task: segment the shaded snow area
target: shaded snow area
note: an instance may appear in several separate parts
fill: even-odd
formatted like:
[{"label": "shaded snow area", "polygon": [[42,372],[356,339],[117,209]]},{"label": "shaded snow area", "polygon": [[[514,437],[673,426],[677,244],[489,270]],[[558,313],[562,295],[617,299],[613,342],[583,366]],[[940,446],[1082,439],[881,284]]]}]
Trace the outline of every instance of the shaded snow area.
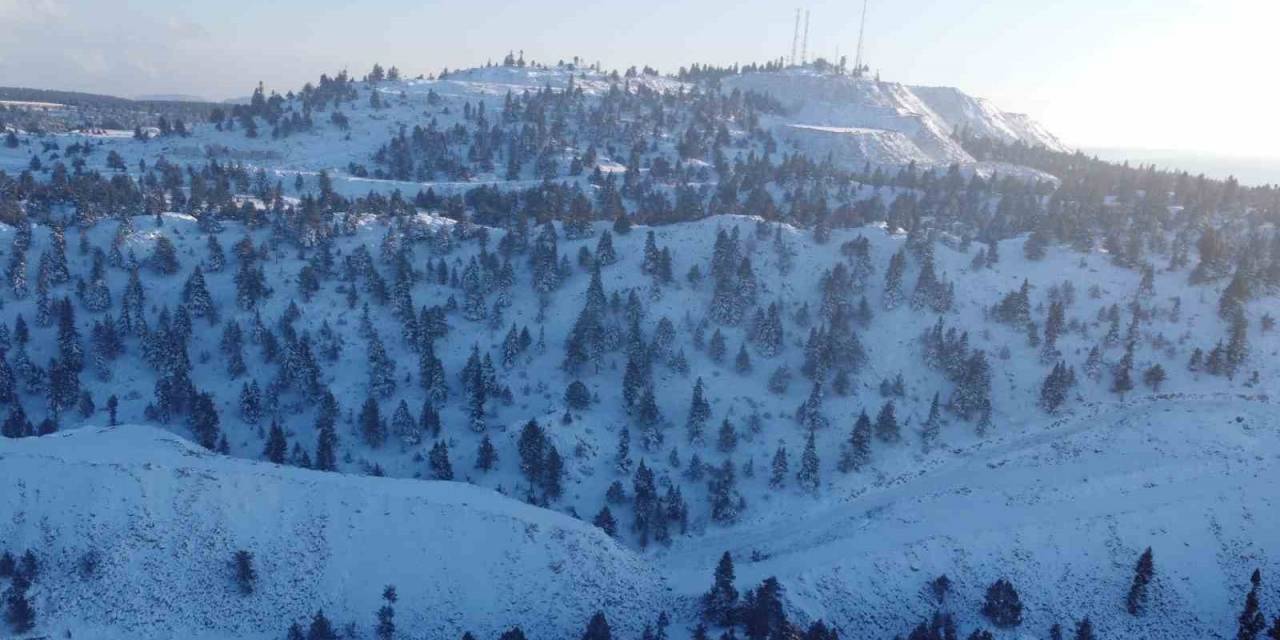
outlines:
[{"label": "shaded snow area", "polygon": [[[124,426],[116,428],[88,428],[36,439],[0,440],[0,513],[0,539],[12,548],[41,547],[41,577],[31,592],[49,637],[104,638],[281,638],[290,621],[306,621],[319,606],[340,626],[350,621],[367,630],[384,583],[398,589],[397,622],[417,637],[458,638],[466,630],[490,639],[518,622],[532,638],[574,636],[597,608],[617,613],[615,627],[634,637],[641,629],[627,623],[664,608],[665,598],[659,571],[588,524],[466,484],[347,476],[226,458],[152,427]],[[255,592],[247,597],[237,590],[231,560],[236,549],[254,549],[258,576]]]}]

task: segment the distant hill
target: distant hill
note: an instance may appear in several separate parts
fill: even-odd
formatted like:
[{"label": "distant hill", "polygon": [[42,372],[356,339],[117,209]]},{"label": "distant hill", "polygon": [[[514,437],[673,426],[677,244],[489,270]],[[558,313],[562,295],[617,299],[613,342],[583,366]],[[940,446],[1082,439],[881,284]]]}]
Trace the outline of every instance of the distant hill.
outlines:
[{"label": "distant hill", "polygon": [[111,129],[131,129],[137,126],[155,126],[160,116],[190,122],[204,121],[218,104],[196,100],[185,96],[154,96],[144,99],[131,99],[108,95],[79,92],[15,87],[0,87],[0,100],[19,103],[51,103],[68,107],[54,111],[37,111],[16,104],[9,119],[19,122],[21,128],[36,131],[59,132],[90,126]]},{"label": "distant hill", "polygon": [[0,100],[43,102],[57,103],[75,107],[129,107],[147,109],[152,109],[175,106],[188,107],[192,105],[199,105],[211,108],[215,103],[192,98],[176,96],[158,96],[137,100],[107,95],[78,92],[15,87],[0,87]]},{"label": "distant hill", "polygon": [[147,102],[155,101],[172,102],[188,102],[205,103],[212,102],[203,97],[185,94],[148,94],[136,96],[133,100]]}]

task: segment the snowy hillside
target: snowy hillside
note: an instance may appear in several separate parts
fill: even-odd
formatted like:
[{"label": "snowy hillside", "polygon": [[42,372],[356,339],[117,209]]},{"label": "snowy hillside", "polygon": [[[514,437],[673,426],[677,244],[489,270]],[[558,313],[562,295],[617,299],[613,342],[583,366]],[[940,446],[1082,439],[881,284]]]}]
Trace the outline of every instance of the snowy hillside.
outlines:
[{"label": "snowy hillside", "polygon": [[[798,621],[825,619],[847,637],[886,637],[884,630],[901,628],[904,615],[925,619],[936,604],[922,586],[937,575],[949,574],[956,593],[946,604],[964,628],[979,625],[980,588],[1001,576],[1022,585],[1028,627],[1042,630],[1089,610],[1101,637],[1224,638],[1248,572],[1260,565],[1268,574],[1280,570],[1264,541],[1280,536],[1274,495],[1253,489],[1280,483],[1280,425],[1270,402],[1233,398],[1172,398],[1093,407],[1047,426],[928,458],[914,471],[888,475],[843,500],[775,506],[777,521],[690,539],[646,559],[620,548],[591,527],[463,485],[342,477],[225,459],[146,427],[88,428],[32,440],[0,442],[0,481],[13,488],[2,504],[15,521],[0,524],[0,537],[13,547],[41,544],[42,579],[36,597],[37,608],[54,621],[44,628],[99,638],[273,638],[282,621],[305,619],[319,606],[340,623],[365,623],[377,605],[377,584],[396,584],[401,598],[396,618],[426,638],[451,638],[468,629],[490,638],[519,620],[532,637],[572,636],[595,609],[607,611],[617,633],[671,604],[680,612],[695,607],[722,549],[740,558],[737,577],[747,585],[775,575],[786,584],[788,603]],[[1171,614],[1134,621],[1119,604],[1133,560],[1145,545],[1154,547],[1162,564],[1152,598]],[[253,549],[259,563],[256,593],[246,596],[236,590],[229,559],[240,548]]]},{"label": "snowy hillside", "polygon": [[[695,82],[648,74],[622,78],[582,67],[520,68],[502,66],[454,71],[439,79],[404,79],[357,87],[355,100],[338,111],[306,110],[309,130],[281,137],[265,130],[249,138],[233,120],[224,127],[192,126],[187,137],[156,137],[146,143],[131,139],[127,132],[97,131],[61,136],[68,142],[107,143],[134,164],[140,158],[150,165],[162,159],[186,163],[208,157],[268,171],[270,182],[283,181],[287,186],[300,176],[313,189],[318,171],[328,171],[338,190],[349,195],[429,187],[449,194],[481,183],[536,186],[540,174],[526,169],[517,177],[505,175],[500,164],[476,160],[474,146],[466,152],[467,171],[450,179],[375,179],[350,169],[368,164],[387,141],[425,121],[441,132],[474,121],[468,109],[484,104],[490,114],[504,114],[504,101],[527,92],[578,90],[587,105],[610,103],[610,88],[661,96],[689,95],[709,90]],[[844,167],[860,170],[866,163],[888,170],[913,162],[922,167],[945,167],[954,164],[989,175],[993,171],[1036,179],[1051,179],[1049,175],[1023,167],[975,161],[951,136],[961,129],[1002,142],[1018,141],[1055,150],[1065,149],[1055,137],[1024,116],[1002,112],[990,103],[949,88],[923,88],[797,69],[748,73],[723,79],[721,92],[751,91],[781,101],[782,112],[761,114],[761,130],[817,159],[830,154]],[[619,133],[591,146],[585,130],[560,142],[579,156],[595,145],[600,169],[622,171],[628,161],[626,148],[645,115],[617,113]],[[659,136],[659,151],[671,151],[685,134],[680,117],[660,125],[670,129]],[[0,150],[0,168],[18,172],[29,164],[31,150]],[[742,151],[759,150],[749,128],[739,123],[728,131]],[[561,146],[557,177],[578,181],[583,175],[566,171],[571,159]],[[90,166],[106,167],[106,151],[85,158]],[[337,112],[346,122],[340,129],[329,121]],[[374,92],[379,96],[379,108],[368,107]],[[290,111],[301,111],[292,101],[284,103]],[[641,153],[646,167],[650,154]]]},{"label": "snowy hillside", "polygon": [[[46,633],[61,638],[64,628],[78,638],[279,638],[291,621],[305,622],[320,607],[338,624],[354,623],[364,629],[373,618],[383,585],[396,585],[400,597],[396,620],[420,637],[458,638],[467,630],[487,639],[519,623],[535,638],[574,635],[596,609],[616,612],[614,626],[635,636],[640,628],[627,625],[665,607],[660,573],[589,525],[464,484],[352,477],[224,458],[152,427],[123,426],[115,428],[90,427],[39,439],[0,441],[0,483],[10,488],[0,495],[0,539],[12,549],[40,546],[41,575],[32,593]],[[238,592],[231,559],[240,548],[254,552],[258,578],[252,595]]]}]

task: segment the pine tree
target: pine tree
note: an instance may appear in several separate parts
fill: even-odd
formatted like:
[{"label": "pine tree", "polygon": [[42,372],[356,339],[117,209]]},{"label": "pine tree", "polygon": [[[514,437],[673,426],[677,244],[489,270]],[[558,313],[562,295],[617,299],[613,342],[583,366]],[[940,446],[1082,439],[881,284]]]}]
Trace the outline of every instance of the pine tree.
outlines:
[{"label": "pine tree", "polygon": [[956,412],[965,419],[986,418],[991,412],[991,369],[983,350],[974,350],[961,366],[956,387],[951,402]]},{"label": "pine tree", "polygon": [[797,410],[795,416],[798,423],[807,430],[812,431],[824,429],[829,425],[829,421],[822,409],[822,405],[824,396],[821,382],[813,382],[810,394],[806,400]]},{"label": "pine tree", "polygon": [[770,478],[770,487],[777,489],[785,486],[789,468],[788,456],[784,445],[779,444],[772,461],[772,470]]},{"label": "pine tree", "polygon": [[1067,367],[1064,362],[1058,362],[1042,384],[1039,402],[1041,408],[1050,413],[1054,413],[1066,399],[1069,388],[1075,384],[1075,377],[1074,370]]},{"label": "pine tree", "polygon": [[206,448],[213,451],[216,447],[220,432],[219,426],[220,422],[212,396],[207,393],[197,394],[191,410],[192,430],[196,437],[197,442]]},{"label": "pine tree", "polygon": [[710,493],[712,519],[717,522],[723,524],[731,523],[737,520],[744,505],[743,501],[736,488],[736,474],[731,460],[726,459],[718,470],[713,471],[709,485]]},{"label": "pine tree", "polygon": [[240,396],[240,415],[245,422],[252,425],[257,424],[260,420],[262,416],[262,398],[260,389],[256,381],[247,382],[242,385]]},{"label": "pine tree", "polygon": [[1120,394],[1122,400],[1127,392],[1131,391],[1134,387],[1132,379],[1133,355],[1132,345],[1126,351],[1120,362],[1113,370],[1112,392]]},{"label": "pine tree", "polygon": [[313,616],[307,633],[306,640],[338,640],[338,636],[332,624],[321,609]]},{"label": "pine tree", "polygon": [[591,392],[585,384],[578,380],[573,380],[567,387],[565,393],[565,401],[569,408],[576,410],[584,410],[590,407],[592,400]]},{"label": "pine tree", "polygon": [[475,468],[484,472],[488,472],[496,467],[498,460],[498,453],[487,434],[482,439],[477,449],[477,455],[475,464]]},{"label": "pine tree", "polygon": [[728,628],[734,626],[739,596],[738,592],[734,585],[735,575],[733,562],[730,553],[726,550],[720,559],[715,570],[713,584],[709,591],[702,596],[701,613],[703,619],[718,626]]},{"label": "pine tree", "polygon": [[428,455],[428,463],[431,476],[433,479],[447,481],[454,479],[454,473],[449,457],[449,447],[445,441],[441,440],[433,445]]},{"label": "pine tree", "polygon": [[872,428],[871,421],[864,409],[860,414],[851,430],[849,439],[843,450],[839,468],[842,472],[859,471],[869,463],[871,452]]},{"label": "pine tree", "polygon": [[737,432],[733,424],[726,418],[722,422],[718,432],[717,443],[717,449],[723,453],[730,453],[736,448],[738,441],[738,437]]},{"label": "pine tree", "polygon": [[1236,640],[1254,640],[1266,628],[1266,622],[1260,608],[1259,597],[1259,592],[1261,581],[1261,575],[1260,570],[1255,570],[1251,576],[1251,588],[1247,595],[1245,605],[1238,619],[1238,627]]},{"label": "pine tree", "polygon": [[581,640],[612,640],[612,635],[610,627],[603,612],[601,611],[596,611],[589,621],[586,629],[582,636]]},{"label": "pine tree", "polygon": [[554,500],[559,498],[563,492],[564,462],[554,445],[549,445],[543,465],[542,476],[542,486],[545,496],[549,499]]},{"label": "pine tree", "polygon": [[982,613],[997,626],[1003,628],[1013,627],[1022,623],[1022,604],[1016,591],[1011,583],[1007,580],[1002,578],[993,583],[987,590]]},{"label": "pine tree", "polygon": [[611,537],[616,537],[617,533],[617,524],[608,505],[604,505],[593,519],[593,524],[602,530]]},{"label": "pine tree", "polygon": [[36,615],[27,595],[30,584],[30,578],[23,573],[15,573],[10,585],[5,594],[5,617],[16,634],[24,634],[33,629],[35,625]]},{"label": "pine tree", "polygon": [[383,604],[377,612],[377,622],[375,626],[375,635],[380,640],[391,640],[395,637],[396,627],[394,620],[394,606],[398,599],[395,587],[387,584],[382,593]]},{"label": "pine tree", "polygon": [[820,465],[816,449],[814,431],[810,431],[801,459],[801,466],[797,474],[798,483],[801,488],[811,493],[816,493],[820,484],[819,469]]},{"label": "pine tree", "polygon": [[614,456],[614,460],[617,472],[624,475],[630,473],[631,467],[630,444],[630,431],[624,426],[619,433],[617,449]]},{"label": "pine tree", "polygon": [[314,468],[323,471],[337,471],[337,456],[338,438],[335,428],[335,422],[337,414],[337,402],[329,392],[322,397],[321,405],[316,421],[317,440],[315,462]]},{"label": "pine tree", "polygon": [[1267,632],[1266,637],[1269,640],[1280,640],[1280,616],[1276,616],[1273,620],[1272,625]]},{"label": "pine tree", "polygon": [[400,438],[404,445],[410,447],[417,445],[421,442],[422,434],[419,423],[410,413],[407,403],[402,399],[393,414],[391,421],[391,432]]},{"label": "pine tree", "polygon": [[885,282],[882,297],[882,302],[885,308],[889,310],[895,309],[903,300],[903,281],[906,265],[905,251],[900,250],[891,257],[885,276]]},{"label": "pine tree", "polygon": [[718,327],[713,333],[708,344],[708,355],[712,361],[718,364],[722,362],[726,353],[727,348],[725,338]]},{"label": "pine tree", "polygon": [[875,433],[878,439],[884,442],[892,443],[897,442],[901,439],[900,430],[896,417],[894,402],[889,400],[881,409],[877,416],[875,424]]},{"label": "pine tree", "polygon": [[771,577],[764,580],[758,588],[748,592],[744,599],[741,615],[748,640],[764,640],[771,637],[781,637],[786,630],[787,622],[782,603],[782,587],[775,577]]},{"label": "pine tree", "polygon": [[633,476],[633,490],[632,494],[633,514],[632,530],[636,533],[641,547],[646,547],[656,527],[656,520],[658,516],[656,509],[658,500],[653,473],[642,459]]},{"label": "pine tree", "polygon": [[367,360],[368,364],[368,385],[370,392],[378,397],[385,398],[390,397],[396,389],[396,371],[394,363],[388,355],[379,337],[376,333],[370,336]]},{"label": "pine tree", "polygon": [[740,346],[739,351],[735,358],[735,371],[741,375],[748,375],[752,370],[752,366],[750,356],[746,349],[745,343]]},{"label": "pine tree", "polygon": [[1126,598],[1126,609],[1132,615],[1138,615],[1143,611],[1147,598],[1148,587],[1154,575],[1154,568],[1152,554],[1152,550],[1149,546],[1141,555],[1135,568],[1135,573],[1131,587]]},{"label": "pine tree", "polygon": [[659,448],[664,440],[663,429],[663,417],[657,404],[653,386],[645,387],[644,393],[641,399],[637,415],[637,421],[643,431],[643,444],[650,450],[655,450]]},{"label": "pine tree", "polygon": [[532,487],[541,484],[545,467],[547,443],[545,433],[535,420],[529,420],[522,428],[517,445],[520,461],[520,470]]},{"label": "pine tree", "polygon": [[360,432],[367,445],[378,449],[386,441],[386,426],[381,416],[377,401],[370,395],[362,406],[359,419]]},{"label": "pine tree", "polygon": [[251,595],[254,591],[257,578],[257,574],[254,565],[254,557],[251,551],[242,549],[236,551],[233,558],[237,586],[242,595]]},{"label": "pine tree", "polygon": [[278,464],[283,464],[288,450],[288,444],[283,430],[278,421],[273,420],[271,424],[268,439],[263,452],[264,458],[273,463]]},{"label": "pine tree", "polygon": [[939,394],[936,391],[931,403],[928,417],[922,426],[921,436],[922,442],[922,447],[925,453],[930,452],[936,445],[940,435],[941,419],[939,401]]},{"label": "pine tree", "polygon": [[199,318],[206,318],[211,325],[217,323],[218,313],[206,284],[202,268],[197,265],[184,285],[181,297],[183,304],[187,306],[192,316]]},{"label": "pine tree", "polygon": [[697,444],[703,442],[704,438],[703,434],[705,425],[711,416],[711,408],[704,396],[704,390],[702,378],[700,377],[696,380],[692,395],[686,426],[689,442]]},{"label": "pine tree", "polygon": [[1087,616],[1077,623],[1074,638],[1074,640],[1094,640],[1096,639],[1090,619]]}]

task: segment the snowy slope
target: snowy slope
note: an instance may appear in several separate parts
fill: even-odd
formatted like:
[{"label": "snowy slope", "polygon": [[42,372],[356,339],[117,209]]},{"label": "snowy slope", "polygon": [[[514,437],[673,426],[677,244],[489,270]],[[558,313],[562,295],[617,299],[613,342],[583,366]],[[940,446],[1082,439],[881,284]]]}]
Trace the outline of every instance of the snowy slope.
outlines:
[{"label": "snowy slope", "polygon": [[[468,629],[487,639],[518,623],[535,638],[565,637],[578,633],[595,609],[603,609],[633,636],[632,623],[663,607],[663,595],[656,571],[593,527],[465,484],[341,476],[222,457],[152,427],[86,428],[37,439],[0,441],[0,512],[0,538],[9,549],[38,548],[43,571],[33,593],[43,632],[71,630],[76,638],[280,638],[291,621],[301,621],[321,606],[338,625],[353,622],[362,630],[370,629],[384,584],[398,588],[397,622],[418,637],[455,639]],[[242,597],[234,584],[229,561],[238,548],[254,552],[259,576],[255,594]],[[97,568],[88,575],[80,567],[89,553],[96,553]]]},{"label": "snowy slope", "polygon": [[[637,557],[584,524],[465,485],[334,476],[224,458],[147,427],[87,428],[45,438],[0,442],[0,482],[19,488],[4,495],[0,538],[15,548],[39,544],[44,575],[35,592],[46,630],[70,629],[94,638],[278,638],[277,628],[321,605],[336,621],[365,627],[377,605],[377,585],[394,582],[401,596],[396,619],[418,637],[452,638],[467,629],[489,638],[516,621],[533,637],[571,636],[596,607],[608,611],[615,628],[635,638],[638,621],[652,620],[658,610],[675,611],[679,638],[721,552],[728,549],[738,560],[739,585],[749,586],[770,575],[780,578],[796,621],[827,620],[846,637],[887,637],[905,629],[904,616],[927,617],[936,606],[923,587],[926,581],[946,573],[956,584],[948,605],[963,629],[988,625],[976,614],[984,587],[1000,576],[1014,580],[1027,607],[1022,632],[1030,635],[1089,614],[1102,637],[1225,638],[1250,571],[1260,565],[1266,575],[1280,569],[1268,541],[1280,540],[1280,512],[1269,486],[1280,484],[1280,428],[1273,404],[1259,397],[1175,397],[1089,406],[1053,423],[918,459],[915,468],[882,475],[862,490],[821,500],[774,502],[771,519],[682,540],[669,550]],[[1155,550],[1157,576],[1148,615],[1134,619],[1120,607],[1135,558],[1148,545]],[[236,548],[254,549],[259,563],[259,592],[246,598],[235,591],[227,561]],[[79,571],[88,550],[98,551],[98,569],[88,578]]]},{"label": "snowy slope", "polygon": [[967,129],[971,134],[1007,142],[1020,141],[1033,146],[1043,146],[1052,150],[1070,151],[1063,143],[1041,126],[1024,114],[1015,114],[1002,111],[988,100],[968,95],[956,88],[913,86],[909,90],[924,103],[932,113],[944,121],[951,130]]},{"label": "snowy slope", "polygon": [[[1186,372],[1183,354],[1142,347],[1139,367],[1158,361],[1171,373],[1164,389],[1173,394],[1219,392],[1201,399],[1181,395],[1117,405],[1106,381],[1081,380],[1067,418],[1048,417],[1034,403],[1045,367],[1017,330],[984,324],[985,308],[1028,276],[1041,289],[1079,268],[1098,286],[1097,296],[1082,291],[1069,316],[1089,324],[1061,337],[1060,348],[1076,367],[1106,329],[1090,321],[1106,305],[1131,299],[1138,276],[1104,259],[1055,247],[1040,263],[1021,260],[1020,241],[1009,241],[995,267],[970,272],[970,252],[937,246],[937,269],[965,289],[946,322],[975,329],[974,345],[999,358],[994,393],[996,430],[985,438],[960,419],[942,428],[943,450],[921,454],[916,433],[932,392],[948,385],[920,363],[916,338],[936,318],[906,309],[882,310],[862,336],[869,360],[849,398],[830,394],[825,405],[833,426],[817,434],[823,483],[818,497],[768,486],[768,459],[780,441],[798,456],[804,434],[789,416],[809,391],[802,377],[779,395],[766,390],[767,376],[778,363],[798,368],[804,329],[787,323],[788,352],[775,359],[756,357],[755,372],[740,375],[690,346],[686,314],[702,313],[709,288],[683,285],[646,299],[647,325],[666,315],[677,322],[677,342],[691,358],[690,378],[661,368],[655,380],[671,446],[717,465],[725,456],[711,444],[692,446],[682,433],[692,376],[703,377],[713,408],[712,426],[729,417],[743,438],[732,460],[754,460],[758,472],[739,481],[748,504],[741,523],[725,527],[709,521],[703,485],[668,464],[666,449],[632,454],[681,486],[691,504],[691,536],[635,556],[578,523],[462,485],[340,477],[212,457],[153,430],[80,428],[63,437],[4,442],[0,482],[25,488],[0,502],[0,539],[12,548],[44,547],[64,580],[39,605],[57,623],[84,629],[105,619],[135,626],[155,604],[137,593],[187,593],[175,622],[223,618],[237,600],[223,564],[233,549],[251,546],[261,558],[288,557],[262,572],[271,598],[285,597],[292,618],[322,604],[341,620],[368,621],[381,583],[394,582],[404,596],[403,618],[442,638],[464,628],[487,632],[538,617],[525,607],[568,601],[548,629],[577,630],[593,608],[633,591],[646,596],[610,611],[641,624],[653,619],[669,584],[678,622],[691,624],[695,596],[706,588],[714,560],[727,548],[739,558],[740,588],[776,573],[788,589],[795,613],[839,625],[849,637],[889,637],[911,616],[929,611],[919,588],[938,572],[957,580],[956,612],[966,626],[977,624],[975,600],[996,572],[1017,565],[1016,583],[1029,607],[1027,629],[1085,611],[1105,629],[1123,628],[1117,596],[1141,547],[1155,545],[1170,615],[1159,624],[1207,634],[1232,616],[1249,566],[1276,555],[1263,544],[1277,532],[1272,494],[1241,489],[1275,484],[1277,437],[1272,405],[1239,399],[1249,384]],[[577,271],[564,286],[544,323],[549,348],[523,357],[519,369],[499,374],[517,392],[514,404],[493,406],[489,432],[501,453],[498,469],[485,475],[470,468],[479,434],[469,432],[460,400],[441,410],[458,475],[483,486],[520,493],[515,427],[532,416],[542,420],[567,462],[566,494],[553,508],[591,516],[603,503],[608,482],[631,480],[614,469],[613,451],[627,416],[620,406],[621,359],[613,355],[600,374],[581,377],[601,401],[564,425],[562,345],[582,300],[588,275]],[[865,235],[878,269],[902,246],[905,237],[879,229],[838,230],[826,246],[787,226],[781,235],[796,251],[790,277],[781,275],[772,241],[754,238],[754,219],[724,216],[655,229],[658,243],[674,250],[679,273],[709,254],[717,228],[738,228],[762,278],[764,299],[816,305],[813,276],[839,260],[841,242]],[[355,474],[376,464],[394,477],[421,476],[429,443],[371,449],[361,443],[352,415],[366,393],[363,341],[335,286],[327,283],[298,324],[311,332],[326,319],[345,336],[344,361],[326,367],[325,382],[343,402],[341,469]],[[906,443],[874,443],[870,470],[844,475],[833,468],[854,416],[882,405],[877,381],[903,372],[908,396],[897,400]],[[1158,307],[1174,293],[1184,298],[1181,320],[1157,319],[1149,331],[1199,345],[1220,331],[1213,289],[1187,286],[1185,271],[1157,275]],[[234,455],[255,458],[262,453],[262,430],[241,421],[235,408],[240,380],[223,379],[221,355],[198,369],[201,387],[215,393]],[[82,377],[97,399],[118,392],[124,421],[140,421],[155,382],[152,371],[121,365],[110,383]],[[160,227],[140,216],[128,244],[144,257],[159,233],[172,238],[183,256],[200,256],[204,239],[186,216],[168,215]],[[103,563],[105,572],[137,588],[124,596],[70,579],[90,540],[120,540],[121,550]],[[451,380],[475,343],[493,350],[502,333],[454,316],[454,331],[437,346]],[[643,227],[615,240],[621,261],[603,271],[606,292],[642,288]],[[418,566],[506,585],[506,557],[528,558],[513,575],[522,585],[490,605],[488,592],[423,580]],[[280,293],[264,302],[262,315],[270,321],[284,312],[300,262],[292,253],[274,256],[267,274]],[[282,419],[293,442],[313,444],[312,407],[292,394],[281,401]],[[381,314],[374,319],[402,373],[415,371],[415,355],[400,347],[395,322]],[[226,321],[251,315],[234,310],[231,268],[207,277]],[[1275,379],[1276,334],[1257,333],[1252,367]],[[386,225],[370,220],[336,245],[344,254],[361,244],[375,251]],[[149,305],[177,301],[182,276],[148,279]],[[506,322],[533,323],[537,298],[517,289]],[[220,328],[199,321],[191,352],[215,351]],[[457,616],[446,623],[408,608],[443,599]],[[264,612],[228,622],[227,632],[251,638]],[[501,554],[459,555],[479,530],[499,537],[482,545]],[[453,290],[420,283],[414,298],[434,304]],[[415,411],[421,395],[415,384],[403,384],[383,411],[404,397]],[[272,369],[250,347],[251,377],[266,381]],[[4,314],[34,316],[32,300],[6,303]],[[315,530],[325,520],[324,534],[296,550],[298,532]],[[102,224],[90,233],[93,243],[107,243],[115,229]],[[566,562],[557,575],[557,559],[586,553],[593,567]],[[224,246],[247,234],[239,224],[227,223]],[[63,593],[99,605],[59,608]],[[529,522],[560,532],[525,539]],[[53,341],[41,339],[32,357],[47,360]],[[741,329],[725,328],[731,353],[741,341]],[[468,244],[448,256],[460,265],[475,248]],[[627,544],[628,509],[614,505]],[[443,513],[469,524],[456,527],[431,520]],[[574,599],[573,583],[602,585]],[[1079,601],[1085,582],[1108,584]],[[567,256],[590,239],[561,242]],[[759,433],[747,429],[751,415],[763,417]],[[227,594],[212,604],[189,594]],[[367,549],[385,550],[366,570]],[[149,519],[161,523],[138,546]],[[123,274],[112,272],[113,290],[123,288]],[[879,301],[878,273],[867,294]],[[1274,301],[1259,301],[1255,313],[1273,309]],[[424,214],[417,224],[444,223]]]},{"label": "snowy slope", "polygon": [[[1021,632],[1036,638],[1056,622],[1067,628],[1080,617],[1091,616],[1101,637],[1204,638],[1227,637],[1253,568],[1272,575],[1280,568],[1273,542],[1280,539],[1280,499],[1266,487],[1280,486],[1280,425],[1275,406],[1264,398],[1236,396],[1192,397],[1174,395],[1126,404],[1106,403],[1089,406],[1054,422],[934,456],[918,457],[913,468],[884,474],[863,490],[813,506],[772,505],[785,513],[769,525],[682,541],[668,557],[676,585],[694,583],[712,570],[713,550],[726,548],[740,558],[763,557],[759,562],[739,563],[737,575],[749,584],[774,574],[787,586],[794,611],[836,624],[845,637],[886,637],[907,611],[925,620],[937,606],[924,587],[926,582],[945,573],[955,582],[955,595],[948,605],[963,629],[987,624],[977,613],[985,586],[1004,576],[1016,583],[1026,609]],[[1122,607],[1137,556],[1148,546],[1152,546],[1158,574],[1148,615],[1134,619]]]}]

